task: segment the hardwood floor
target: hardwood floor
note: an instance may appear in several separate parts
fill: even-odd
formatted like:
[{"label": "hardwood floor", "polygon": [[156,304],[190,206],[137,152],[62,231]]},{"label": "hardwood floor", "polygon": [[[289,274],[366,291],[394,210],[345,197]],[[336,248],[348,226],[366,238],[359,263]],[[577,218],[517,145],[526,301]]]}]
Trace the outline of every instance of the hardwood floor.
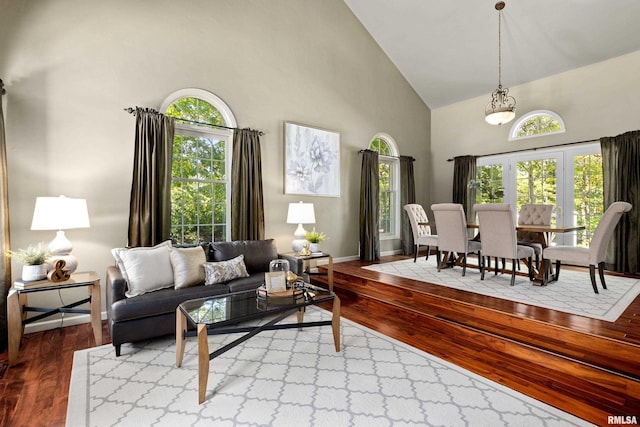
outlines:
[{"label": "hardwood floor", "polygon": [[[514,389],[576,415],[597,425],[607,425],[607,415],[634,415],[640,419],[640,297],[636,299],[616,322],[605,322],[463,292],[361,269],[362,262],[334,263],[334,285],[342,301],[342,316],[372,328]],[[90,323],[25,335],[21,346],[19,363],[6,371],[0,382],[0,426],[64,426],[73,352],[94,346]],[[105,322],[103,328],[104,343],[111,342]],[[404,257],[387,257],[383,261],[393,261]],[[6,359],[6,354],[0,354],[0,359]]]}]

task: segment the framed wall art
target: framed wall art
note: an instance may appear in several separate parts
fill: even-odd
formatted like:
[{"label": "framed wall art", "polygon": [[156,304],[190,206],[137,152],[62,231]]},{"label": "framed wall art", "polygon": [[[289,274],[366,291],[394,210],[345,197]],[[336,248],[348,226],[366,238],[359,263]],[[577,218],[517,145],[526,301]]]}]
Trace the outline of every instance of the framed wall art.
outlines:
[{"label": "framed wall art", "polygon": [[340,136],[339,132],[322,129],[285,121],[284,126],[285,150],[285,194],[293,194],[336,197],[340,197]]}]

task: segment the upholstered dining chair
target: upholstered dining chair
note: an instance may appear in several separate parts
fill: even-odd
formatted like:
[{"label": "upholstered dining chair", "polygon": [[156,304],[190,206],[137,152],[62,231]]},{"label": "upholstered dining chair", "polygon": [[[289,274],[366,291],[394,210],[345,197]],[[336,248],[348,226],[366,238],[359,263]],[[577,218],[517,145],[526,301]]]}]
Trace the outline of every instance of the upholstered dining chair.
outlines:
[{"label": "upholstered dining chair", "polygon": [[[481,247],[480,242],[468,239],[467,231],[468,232],[465,213],[462,205],[454,203],[442,203],[430,205],[434,215],[436,228],[438,236],[438,250],[442,253],[449,253],[449,256],[453,257],[455,252],[462,260],[462,276],[466,276],[467,256],[470,253],[478,253],[479,261],[481,256],[480,251]],[[438,272],[442,266],[438,262]]]},{"label": "upholstered dining chair", "polygon": [[[550,225],[552,215],[553,205],[547,204],[525,204],[521,206],[518,216],[518,225]],[[519,245],[528,246],[534,249],[536,268],[540,269],[540,260],[544,247],[543,243],[539,239],[541,233],[533,233],[525,231],[517,231],[517,242]]]},{"label": "upholstered dining chair", "polygon": [[488,204],[477,204],[473,206],[478,218],[481,241],[481,246],[482,256],[480,265],[481,275],[481,280],[484,280],[484,257],[495,257],[495,273],[497,276],[498,270],[498,259],[510,259],[512,264],[512,273],[510,287],[515,285],[516,267],[518,259],[527,259],[529,268],[529,279],[533,281],[532,259],[534,255],[534,250],[530,247],[517,244],[516,226],[513,213],[510,204]]},{"label": "upholstered dining chair", "polygon": [[545,261],[545,272],[548,274],[552,261],[555,261],[556,269],[555,276],[549,281],[556,281],[559,276],[561,263],[563,263],[589,267],[591,283],[595,293],[599,294],[595,277],[595,267],[597,264],[601,283],[604,290],[607,289],[604,274],[605,254],[615,228],[623,214],[630,211],[632,207],[631,203],[617,201],[611,204],[607,209],[603,215],[595,230],[588,248],[575,247],[563,245],[550,247],[544,249],[543,254]]},{"label": "upholstered dining chair", "polygon": [[440,263],[440,252],[438,248],[438,235],[431,235],[431,230],[428,224],[429,220],[421,204],[406,204],[404,208],[410,220],[414,242],[414,262],[416,262],[420,244],[427,246],[425,261],[428,259],[431,247],[436,248],[436,255],[438,266]]}]

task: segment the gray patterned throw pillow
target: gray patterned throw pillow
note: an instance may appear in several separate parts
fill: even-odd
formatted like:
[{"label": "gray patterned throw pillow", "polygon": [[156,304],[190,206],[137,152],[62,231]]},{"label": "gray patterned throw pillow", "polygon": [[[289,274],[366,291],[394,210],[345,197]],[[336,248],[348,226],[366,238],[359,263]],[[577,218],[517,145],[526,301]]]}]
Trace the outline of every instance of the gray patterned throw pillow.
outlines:
[{"label": "gray patterned throw pillow", "polygon": [[205,272],[205,285],[211,285],[225,282],[237,278],[249,276],[244,261],[244,255],[239,255],[239,256],[228,261],[214,262],[207,262],[203,264]]}]

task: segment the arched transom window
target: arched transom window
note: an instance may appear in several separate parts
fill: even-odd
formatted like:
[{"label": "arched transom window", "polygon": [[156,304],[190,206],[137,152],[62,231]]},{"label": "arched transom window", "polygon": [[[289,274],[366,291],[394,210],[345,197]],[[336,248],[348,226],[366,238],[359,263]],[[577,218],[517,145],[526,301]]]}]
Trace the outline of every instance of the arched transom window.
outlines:
[{"label": "arched transom window", "polygon": [[520,119],[513,124],[509,136],[509,141],[544,136],[551,134],[562,133],[566,131],[563,119],[557,113],[546,110],[536,110],[523,115]]}]

